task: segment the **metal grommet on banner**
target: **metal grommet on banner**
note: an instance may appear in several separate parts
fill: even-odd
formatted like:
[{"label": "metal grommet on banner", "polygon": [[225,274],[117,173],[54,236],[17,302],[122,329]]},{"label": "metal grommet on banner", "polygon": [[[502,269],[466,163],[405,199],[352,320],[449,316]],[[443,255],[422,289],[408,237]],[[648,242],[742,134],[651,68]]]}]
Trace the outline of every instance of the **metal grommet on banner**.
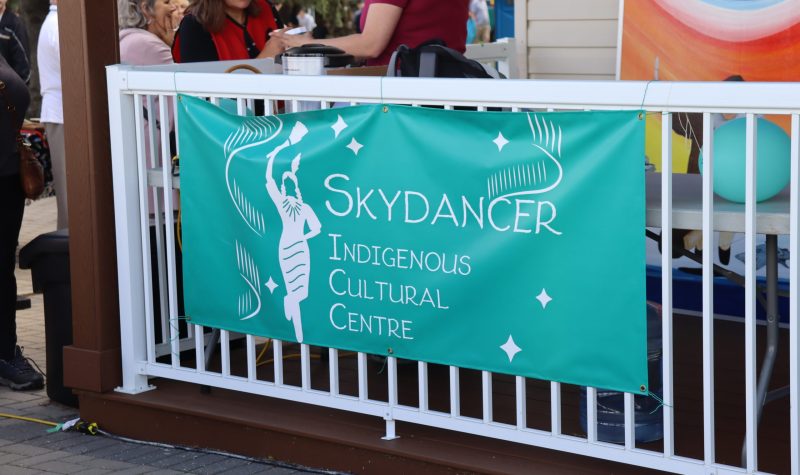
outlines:
[{"label": "metal grommet on banner", "polygon": [[389,110],[388,106],[384,105],[382,111],[385,113],[387,113]]},{"label": "metal grommet on banner", "polygon": [[647,389],[646,385],[641,385],[640,387],[640,391],[642,392],[646,392],[647,390]]},{"label": "metal grommet on banner", "polygon": [[393,350],[392,348],[388,348],[387,351],[387,353],[391,355],[392,353],[393,355]]},{"label": "metal grommet on banner", "polygon": [[642,120],[644,116],[643,112],[639,112],[638,117],[639,120]]}]

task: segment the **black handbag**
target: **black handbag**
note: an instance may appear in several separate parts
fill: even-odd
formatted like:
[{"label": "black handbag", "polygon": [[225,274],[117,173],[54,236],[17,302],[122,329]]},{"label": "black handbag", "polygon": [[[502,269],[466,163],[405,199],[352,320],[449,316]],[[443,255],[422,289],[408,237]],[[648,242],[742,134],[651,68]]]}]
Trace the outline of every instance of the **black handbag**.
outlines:
[{"label": "black handbag", "polygon": [[[21,184],[25,197],[29,199],[36,199],[42,195],[45,186],[44,171],[42,164],[39,162],[30,146],[24,139],[20,133],[20,129],[12,130],[12,134],[15,138],[20,159],[20,176]],[[4,82],[0,80],[0,94],[6,103],[6,107],[11,117],[11,124],[16,123],[17,119],[16,109],[6,95],[6,86]]]}]

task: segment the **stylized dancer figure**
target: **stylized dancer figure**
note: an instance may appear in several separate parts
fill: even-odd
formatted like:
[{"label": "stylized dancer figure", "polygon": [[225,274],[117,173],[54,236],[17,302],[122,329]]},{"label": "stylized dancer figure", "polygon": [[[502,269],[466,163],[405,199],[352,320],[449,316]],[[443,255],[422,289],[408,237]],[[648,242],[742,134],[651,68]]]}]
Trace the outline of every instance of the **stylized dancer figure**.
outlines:
[{"label": "stylized dancer figure", "polygon": [[[277,147],[267,156],[266,185],[267,192],[275,205],[282,221],[282,231],[280,239],[278,256],[287,294],[284,299],[284,309],[286,318],[293,322],[297,342],[303,342],[300,303],[307,298],[310,272],[310,255],[307,241],[320,233],[321,225],[312,208],[303,202],[296,174],[298,170],[301,154],[297,154],[292,161],[290,172],[283,172],[280,191],[273,177],[273,162],[279,152],[290,145],[297,144],[308,131],[302,123],[298,122],[294,127],[288,140]],[[287,193],[287,182],[293,186],[293,195]],[[309,231],[305,233],[306,223]]]}]

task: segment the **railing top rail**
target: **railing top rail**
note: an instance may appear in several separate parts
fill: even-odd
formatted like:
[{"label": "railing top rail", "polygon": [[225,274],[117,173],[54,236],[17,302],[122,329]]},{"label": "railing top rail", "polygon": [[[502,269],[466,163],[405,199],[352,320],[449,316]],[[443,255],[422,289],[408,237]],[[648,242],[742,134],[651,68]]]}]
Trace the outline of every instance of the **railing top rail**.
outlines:
[{"label": "railing top rail", "polygon": [[[213,68],[221,72],[192,72],[192,69],[209,71],[210,65],[145,68],[116,65],[107,67],[110,79],[118,78],[116,83],[122,93],[160,94],[173,95],[177,92],[202,96],[279,98],[291,97],[300,100],[310,100],[467,105],[568,109],[643,109],[657,112],[662,111],[779,114],[800,113],[800,82],[767,83],[631,81],[508,80],[419,78],[303,76],[232,74],[221,80],[219,74],[229,65],[217,63]],[[270,69],[269,63],[260,63],[264,69]]]}]

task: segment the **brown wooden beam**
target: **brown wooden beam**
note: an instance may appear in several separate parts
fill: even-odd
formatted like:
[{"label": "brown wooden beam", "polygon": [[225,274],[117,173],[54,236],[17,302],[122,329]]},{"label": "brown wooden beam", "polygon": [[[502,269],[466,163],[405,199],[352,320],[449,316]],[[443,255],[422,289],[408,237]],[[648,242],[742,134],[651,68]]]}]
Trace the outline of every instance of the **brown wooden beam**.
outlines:
[{"label": "brown wooden beam", "polygon": [[429,475],[450,473],[467,474],[479,473],[498,474],[607,475],[636,475],[661,473],[642,468],[466,434],[399,422],[397,428],[400,438],[391,441],[381,440],[385,430],[384,421],[376,417],[214,388],[209,392],[201,391],[199,386],[180,382],[155,379],[156,390],[135,395],[115,393],[81,395],[81,414],[85,419],[96,422],[106,431],[142,440],[221,450],[266,459],[276,460],[313,467],[363,474],[402,474]]},{"label": "brown wooden beam", "polygon": [[69,216],[70,220],[70,253],[73,317],[73,345],[64,349],[64,378],[66,386],[91,391],[109,391],[121,383],[119,349],[120,345],[113,198],[105,66],[119,62],[116,2],[91,0],[59,0],[59,35],[61,56]]}]

